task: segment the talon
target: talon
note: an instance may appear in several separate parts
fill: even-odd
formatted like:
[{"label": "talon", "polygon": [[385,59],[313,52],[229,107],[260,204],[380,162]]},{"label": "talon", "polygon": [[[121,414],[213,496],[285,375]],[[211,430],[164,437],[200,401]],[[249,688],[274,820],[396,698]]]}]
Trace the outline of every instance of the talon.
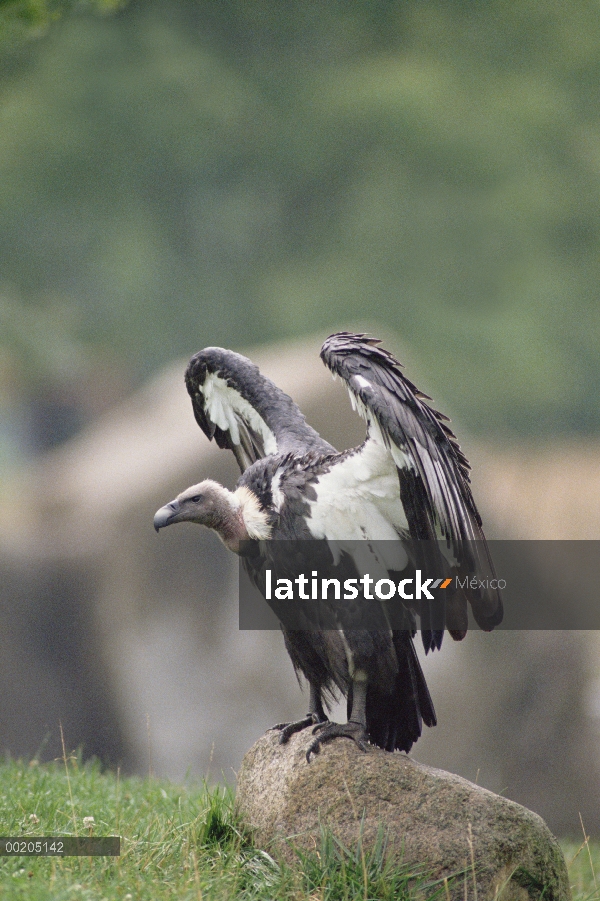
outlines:
[{"label": "talon", "polygon": [[314,735],[328,726],[331,725],[330,721],[326,720],[326,721],[319,723],[316,724],[312,730],[312,734]]},{"label": "talon", "polygon": [[281,744],[286,744],[294,733],[301,730],[294,728],[298,725],[295,723],[291,723],[286,726],[280,733],[279,742]]},{"label": "talon", "polygon": [[306,717],[301,720],[295,722],[279,724],[272,727],[272,730],[280,730],[279,744],[286,744],[292,735],[314,725],[321,726],[330,724],[328,719],[321,723],[321,716],[317,713],[309,713]]},{"label": "talon", "polygon": [[345,724],[332,723],[330,722],[319,724],[312,730],[313,734],[320,732],[319,736],[309,745],[306,753],[307,761],[310,762],[311,754],[317,755],[320,751],[322,745],[338,737],[343,737],[351,739],[364,754],[368,751],[368,736],[365,728],[361,723],[350,721]]},{"label": "talon", "polygon": [[320,753],[320,745],[318,740],[313,742],[312,742],[306,752],[306,758],[308,763],[310,763],[310,755],[313,754],[316,756]]}]

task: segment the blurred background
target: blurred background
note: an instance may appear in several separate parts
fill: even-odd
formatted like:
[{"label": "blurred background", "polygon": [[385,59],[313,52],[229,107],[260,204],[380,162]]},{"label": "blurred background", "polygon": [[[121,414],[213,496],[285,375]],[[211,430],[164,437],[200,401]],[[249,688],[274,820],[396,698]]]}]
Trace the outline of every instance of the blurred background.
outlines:
[{"label": "blurred background", "polygon": [[[0,748],[13,755],[57,756],[62,722],[67,744],[130,771],[182,777],[186,772],[231,780],[245,750],[272,723],[301,715],[305,708],[279,635],[237,631],[236,568],[214,537],[188,526],[156,538],[151,526],[153,511],[189,484],[209,476],[233,485],[236,466],[203,438],[194,421],[182,380],[187,357],[209,343],[244,351],[300,403],[312,424],[339,448],[362,440],[361,424],[318,360],[320,342],[334,330],[362,328],[384,337],[411,377],[450,416],[474,468],[475,492],[490,538],[600,538],[600,301],[600,8],[595,2],[426,0],[255,0],[160,0],[67,2],[49,0],[0,0]],[[562,835],[600,829],[600,645],[596,633],[474,634],[425,662],[440,722],[414,749],[415,758],[462,774],[535,809]]]}]

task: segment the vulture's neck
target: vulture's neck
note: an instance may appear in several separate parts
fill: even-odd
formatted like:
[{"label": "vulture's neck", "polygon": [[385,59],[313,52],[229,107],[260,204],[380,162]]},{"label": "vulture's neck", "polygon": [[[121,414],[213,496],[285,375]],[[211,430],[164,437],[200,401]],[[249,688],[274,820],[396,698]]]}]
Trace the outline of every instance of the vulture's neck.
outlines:
[{"label": "vulture's neck", "polygon": [[246,487],[240,487],[234,493],[228,492],[227,502],[223,505],[222,514],[214,528],[227,548],[235,553],[239,553],[241,542],[253,539],[269,539],[271,531],[266,512],[262,510],[256,495]]}]

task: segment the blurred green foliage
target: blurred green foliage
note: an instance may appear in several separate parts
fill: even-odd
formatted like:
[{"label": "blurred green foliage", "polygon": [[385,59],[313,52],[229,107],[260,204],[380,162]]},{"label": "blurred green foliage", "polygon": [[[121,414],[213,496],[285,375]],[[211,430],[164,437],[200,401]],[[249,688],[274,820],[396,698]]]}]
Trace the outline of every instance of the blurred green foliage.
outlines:
[{"label": "blurred green foliage", "polygon": [[471,431],[487,438],[595,434],[600,430],[600,307],[597,288],[600,263],[600,6],[594,1],[426,0],[289,0],[224,0],[138,0],[105,17],[64,2],[0,3],[0,13],[19,8],[46,25],[56,11],[71,10],[40,39],[6,47],[0,79],[0,341],[0,378],[5,404],[25,401],[52,385],[85,410],[90,386],[108,399],[170,360],[213,343],[241,349],[257,342],[360,325],[397,331],[410,376]]},{"label": "blurred green foliage", "polygon": [[51,25],[57,21],[66,13],[76,8],[82,9],[87,8],[97,12],[106,13],[112,12],[122,6],[126,0],[0,0],[0,43],[4,48],[12,43],[19,43],[26,39],[41,37]]}]

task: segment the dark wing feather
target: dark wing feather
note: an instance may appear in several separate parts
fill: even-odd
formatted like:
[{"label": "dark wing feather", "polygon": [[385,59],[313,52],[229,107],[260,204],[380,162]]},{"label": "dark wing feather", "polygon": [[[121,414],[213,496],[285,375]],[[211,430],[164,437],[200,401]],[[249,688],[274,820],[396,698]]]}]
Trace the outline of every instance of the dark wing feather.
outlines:
[{"label": "dark wing feather", "polygon": [[192,357],[185,374],[186,386],[191,397],[195,418],[202,430],[210,440],[214,439],[220,448],[232,449],[242,473],[256,461],[273,453],[282,454],[290,452],[301,454],[311,452],[330,453],[335,450],[309,426],[296,404],[270,380],[261,374],[257,366],[244,356],[224,348],[208,347]]},{"label": "dark wing feather", "polygon": [[[447,423],[449,419],[425,403],[431,398],[421,392],[400,371],[401,364],[387,351],[379,347],[379,341],[361,334],[340,333],[330,336],[322,346],[321,357],[327,368],[343,379],[358,410],[368,423],[368,440],[383,441],[393,458],[399,473],[401,499],[412,539],[444,540],[457,562],[458,574],[476,577],[480,581],[492,580],[495,574],[470,486],[469,464]],[[484,630],[492,630],[502,619],[502,602],[498,591],[490,588],[465,589],[477,622]],[[459,600],[455,596],[453,603],[458,606]]]}]

